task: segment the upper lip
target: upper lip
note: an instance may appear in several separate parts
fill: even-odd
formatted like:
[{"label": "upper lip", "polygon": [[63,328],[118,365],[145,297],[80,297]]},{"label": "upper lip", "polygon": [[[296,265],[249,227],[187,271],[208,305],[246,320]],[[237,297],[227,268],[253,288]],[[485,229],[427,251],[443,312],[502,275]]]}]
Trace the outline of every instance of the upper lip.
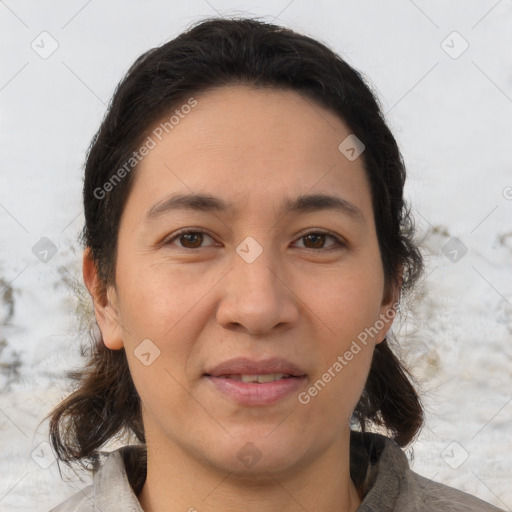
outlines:
[{"label": "upper lip", "polygon": [[205,373],[210,376],[235,375],[258,375],[278,373],[288,374],[294,376],[304,376],[305,372],[295,364],[283,358],[274,358],[257,361],[242,357],[238,357],[223,362],[210,369]]}]

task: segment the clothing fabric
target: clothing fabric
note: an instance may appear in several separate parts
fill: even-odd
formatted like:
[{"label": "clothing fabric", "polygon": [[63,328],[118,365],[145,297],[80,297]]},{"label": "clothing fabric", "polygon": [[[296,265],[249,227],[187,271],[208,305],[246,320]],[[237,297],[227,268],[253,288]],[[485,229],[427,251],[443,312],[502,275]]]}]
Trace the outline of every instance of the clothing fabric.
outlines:
[{"label": "clothing fabric", "polygon": [[[428,479],[417,474],[411,470],[405,453],[393,440],[379,434],[352,432],[350,444],[351,448],[351,477],[356,484],[366,481],[367,486],[362,503],[356,512],[500,512],[504,511],[466,493]],[[145,445],[127,445],[110,453],[102,452],[107,459],[94,474],[92,484],[77,493],[49,512],[143,512],[136,496],[141,490],[145,476],[145,465],[141,476],[141,468],[135,466],[134,461],[141,460],[140,456],[145,454]]]}]

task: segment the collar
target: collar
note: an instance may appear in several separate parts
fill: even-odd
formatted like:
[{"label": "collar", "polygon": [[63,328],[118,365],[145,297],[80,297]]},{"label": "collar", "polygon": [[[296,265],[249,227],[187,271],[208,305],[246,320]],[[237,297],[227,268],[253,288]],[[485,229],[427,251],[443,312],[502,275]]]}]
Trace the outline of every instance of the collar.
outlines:
[{"label": "collar", "polygon": [[[351,476],[357,487],[363,487],[363,501],[356,512],[393,512],[400,501],[400,497],[410,487],[410,471],[407,457],[400,447],[391,439],[382,435],[373,433],[363,433],[352,431],[350,440],[351,460]],[[146,445],[126,445],[112,452],[101,452],[107,458],[93,477],[92,498],[100,510],[131,512],[143,512],[136,496],[142,488],[146,474]]]}]

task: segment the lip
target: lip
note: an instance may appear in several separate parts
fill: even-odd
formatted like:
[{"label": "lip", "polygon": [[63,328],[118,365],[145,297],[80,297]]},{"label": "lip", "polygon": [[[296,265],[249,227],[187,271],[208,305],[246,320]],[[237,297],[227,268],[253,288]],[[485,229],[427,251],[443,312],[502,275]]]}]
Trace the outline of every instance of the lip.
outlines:
[{"label": "lip", "polygon": [[[205,373],[204,377],[218,392],[241,405],[250,406],[260,406],[273,404],[290,395],[297,393],[307,379],[307,375],[295,364],[280,358],[275,358],[258,361],[251,360],[247,358],[234,358],[219,364]],[[290,375],[290,377],[267,383],[248,383],[227,378],[226,375],[252,375],[271,374],[273,373],[281,373]]]},{"label": "lip", "polygon": [[283,358],[272,358],[259,361],[255,361],[248,358],[238,357],[223,362],[205,372],[206,376],[219,377],[229,375],[248,375],[280,373],[288,374],[298,378],[307,375],[303,370],[293,363]]},{"label": "lip", "polygon": [[296,395],[306,380],[306,376],[285,378],[275,381],[267,383],[247,383],[222,377],[208,376],[207,374],[206,380],[212,384],[215,389],[232,400],[241,405],[250,406],[260,406],[272,404],[292,394]]}]

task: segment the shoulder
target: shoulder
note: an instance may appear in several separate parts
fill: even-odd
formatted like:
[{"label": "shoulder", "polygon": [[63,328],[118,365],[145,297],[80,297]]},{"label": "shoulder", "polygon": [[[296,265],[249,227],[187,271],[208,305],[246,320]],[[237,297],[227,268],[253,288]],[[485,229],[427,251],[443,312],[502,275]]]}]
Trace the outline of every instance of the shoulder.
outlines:
[{"label": "shoulder", "polygon": [[89,485],[67,499],[56,507],[51,509],[49,512],[94,512],[93,485]]},{"label": "shoulder", "polygon": [[411,470],[405,453],[392,439],[376,434],[352,432],[351,437],[351,465],[353,458],[356,462],[355,468],[351,466],[352,475],[359,478],[364,475],[365,484],[364,499],[357,512],[504,512],[502,510],[460,490],[433,481],[418,474]]},{"label": "shoulder", "polygon": [[126,473],[125,460],[140,452],[140,447],[133,445],[128,445],[108,453],[103,453],[105,460],[98,471],[94,474],[93,483],[78,492],[48,512],[95,512],[99,510],[118,512],[143,512],[130,483],[130,476]]},{"label": "shoulder", "polygon": [[[419,512],[430,512],[433,510],[445,512],[503,512],[502,510],[476,497],[459,490],[431,480],[417,474],[409,470],[408,480],[410,483],[410,492],[404,493],[403,505],[396,510],[405,511],[416,510]],[[414,504],[411,509],[411,502]]]}]

